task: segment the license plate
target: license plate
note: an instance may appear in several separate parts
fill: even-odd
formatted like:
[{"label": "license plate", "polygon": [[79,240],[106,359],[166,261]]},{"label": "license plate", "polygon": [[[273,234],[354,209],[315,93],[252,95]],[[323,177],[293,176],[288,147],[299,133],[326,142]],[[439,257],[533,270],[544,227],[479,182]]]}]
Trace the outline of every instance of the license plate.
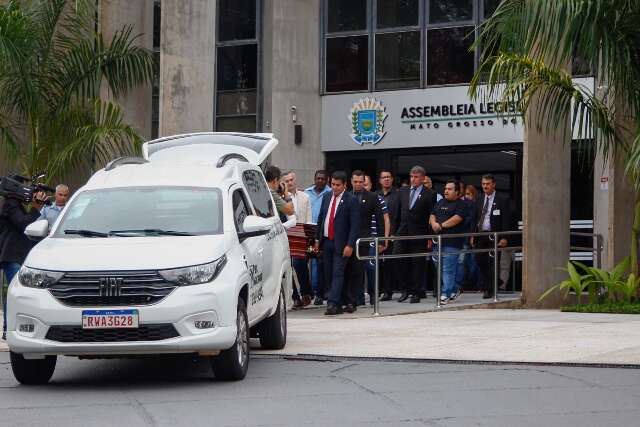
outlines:
[{"label": "license plate", "polygon": [[138,328],[139,324],[139,317],[138,310],[86,310],[82,312],[82,325],[83,329],[113,329],[134,328]]}]

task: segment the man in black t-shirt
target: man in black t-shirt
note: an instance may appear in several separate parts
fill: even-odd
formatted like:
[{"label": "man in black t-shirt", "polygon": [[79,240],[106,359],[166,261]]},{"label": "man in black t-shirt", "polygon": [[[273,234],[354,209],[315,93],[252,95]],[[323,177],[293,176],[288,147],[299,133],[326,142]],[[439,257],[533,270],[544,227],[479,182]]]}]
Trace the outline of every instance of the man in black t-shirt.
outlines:
[{"label": "man in black t-shirt", "polygon": [[[466,231],[464,223],[465,218],[468,214],[468,209],[465,203],[458,198],[458,183],[452,180],[446,182],[444,193],[444,198],[437,203],[430,217],[430,225],[435,233],[444,235],[464,233]],[[448,253],[460,251],[463,248],[464,238],[442,238],[442,281],[441,304],[446,304],[449,300],[454,301],[458,294],[456,283],[456,271],[458,255]]]}]

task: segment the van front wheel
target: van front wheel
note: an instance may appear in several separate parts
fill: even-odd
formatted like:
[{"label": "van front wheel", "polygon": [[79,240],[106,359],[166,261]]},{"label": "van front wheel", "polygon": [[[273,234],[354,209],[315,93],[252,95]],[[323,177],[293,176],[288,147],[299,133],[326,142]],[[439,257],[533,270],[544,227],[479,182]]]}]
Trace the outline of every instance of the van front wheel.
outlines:
[{"label": "van front wheel", "polygon": [[233,346],[212,359],[211,364],[216,379],[226,381],[233,381],[242,380],[246,375],[248,369],[249,359],[249,327],[245,303],[243,299],[238,299],[237,316],[236,322],[237,328],[236,340]]},{"label": "van front wheel", "polygon": [[13,373],[16,380],[22,384],[29,385],[39,385],[48,383],[54,372],[56,364],[57,358],[56,356],[47,356],[43,359],[25,359],[23,355],[14,352],[10,352],[10,360]]}]

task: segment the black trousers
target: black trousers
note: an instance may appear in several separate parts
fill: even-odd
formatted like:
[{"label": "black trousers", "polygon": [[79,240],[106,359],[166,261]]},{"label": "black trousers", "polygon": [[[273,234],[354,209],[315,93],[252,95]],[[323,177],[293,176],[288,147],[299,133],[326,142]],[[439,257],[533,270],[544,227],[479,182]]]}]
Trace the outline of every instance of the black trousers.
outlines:
[{"label": "black trousers", "polygon": [[[494,272],[494,257],[487,252],[473,254],[475,255],[476,263],[480,272],[480,290],[493,294]],[[493,248],[493,242],[487,237],[476,237],[474,243],[474,249],[486,249]]]},{"label": "black trousers", "polygon": [[[426,278],[426,259],[424,255],[415,257],[400,259],[404,262],[399,265],[401,279],[404,283],[400,290],[416,295],[422,291]],[[424,240],[408,240],[402,242],[399,249],[399,253],[408,254],[422,253],[427,252],[427,242]]]},{"label": "black trousers", "polygon": [[[401,260],[397,259],[387,259],[380,262],[379,276],[381,279],[380,294],[385,293],[392,294],[394,290],[401,289],[400,284],[399,276],[401,269]],[[383,254],[385,255],[390,254],[394,254],[394,247],[396,247],[395,242],[390,242],[388,247]]]},{"label": "black trousers", "polygon": [[[349,304],[357,305],[357,294],[364,289],[365,271],[364,261],[358,260],[355,255],[355,248],[354,252],[347,262],[345,277],[345,284],[342,291],[342,302],[344,305]],[[360,254],[367,255],[368,253],[368,245],[360,245]]]}]

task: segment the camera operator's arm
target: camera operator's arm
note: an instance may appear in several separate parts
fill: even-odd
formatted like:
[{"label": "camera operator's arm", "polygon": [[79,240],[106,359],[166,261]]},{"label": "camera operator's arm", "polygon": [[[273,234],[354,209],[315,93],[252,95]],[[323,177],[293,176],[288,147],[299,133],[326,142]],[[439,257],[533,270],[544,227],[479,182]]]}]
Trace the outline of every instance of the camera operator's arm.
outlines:
[{"label": "camera operator's arm", "polygon": [[33,208],[29,212],[25,212],[21,205],[20,201],[11,198],[6,200],[4,206],[3,213],[6,219],[9,223],[23,232],[27,226],[37,220],[40,215],[39,209],[44,205],[37,200],[35,194],[32,203]]}]

